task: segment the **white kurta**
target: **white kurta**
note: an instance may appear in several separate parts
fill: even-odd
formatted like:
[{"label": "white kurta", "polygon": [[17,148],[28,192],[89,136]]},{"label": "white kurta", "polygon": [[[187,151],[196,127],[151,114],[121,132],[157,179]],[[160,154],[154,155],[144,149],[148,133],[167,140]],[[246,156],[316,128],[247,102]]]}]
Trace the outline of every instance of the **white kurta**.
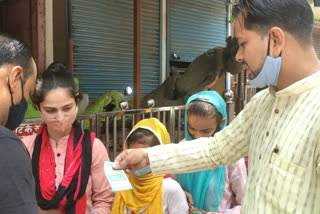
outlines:
[{"label": "white kurta", "polygon": [[242,203],[241,214],[320,214],[320,95],[320,73],[318,72],[280,91],[276,92],[274,88],[264,90],[255,95],[242,112],[233,120],[231,124],[211,138],[201,138],[192,143],[188,142],[177,145],[173,144],[159,147],[148,148],[152,170],[154,174],[162,174],[187,172],[205,170],[232,163],[245,156],[249,155],[249,175],[244,199]]}]

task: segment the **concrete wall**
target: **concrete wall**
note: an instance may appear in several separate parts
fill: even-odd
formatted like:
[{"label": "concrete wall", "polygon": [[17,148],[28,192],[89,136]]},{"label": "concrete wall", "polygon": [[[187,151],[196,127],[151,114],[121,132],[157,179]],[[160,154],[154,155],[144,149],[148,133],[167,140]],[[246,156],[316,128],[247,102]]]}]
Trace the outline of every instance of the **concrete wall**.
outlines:
[{"label": "concrete wall", "polygon": [[46,26],[45,32],[46,39],[45,37],[46,51],[46,67],[48,67],[53,61],[53,0],[45,0],[45,20]]}]

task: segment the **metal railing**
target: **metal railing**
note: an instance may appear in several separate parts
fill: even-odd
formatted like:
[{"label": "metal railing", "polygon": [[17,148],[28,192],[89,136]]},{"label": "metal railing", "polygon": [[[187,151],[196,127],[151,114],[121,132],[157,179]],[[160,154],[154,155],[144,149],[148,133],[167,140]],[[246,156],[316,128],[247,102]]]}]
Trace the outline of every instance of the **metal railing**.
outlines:
[{"label": "metal railing", "polygon": [[[98,138],[104,143],[108,151],[109,156],[112,161],[120,151],[122,151],[125,140],[130,131],[139,119],[149,118],[153,117],[157,118],[166,126],[171,138],[171,142],[177,143],[184,138],[184,128],[185,106],[159,107],[153,107],[155,103],[153,99],[147,100],[148,109],[142,109],[124,110],[129,106],[126,101],[121,102],[120,105],[122,111],[112,112],[106,112],[89,115],[78,115],[76,119],[80,122],[82,129],[88,129],[96,133]],[[223,94],[226,104],[229,122],[234,118],[234,113],[233,92],[230,90],[225,90]],[[42,118],[35,118],[31,119],[26,119],[25,124],[36,123],[42,123]]]},{"label": "metal railing", "polygon": [[97,114],[97,137],[103,141],[109,150],[110,159],[113,159],[123,148],[124,143],[127,136],[138,120],[148,118],[154,117],[158,119],[166,126],[171,138],[171,142],[177,143],[184,138],[184,116],[185,106],[176,106],[172,107],[161,107],[157,108],[141,109],[127,110],[116,112],[105,112]]},{"label": "metal railing", "polygon": [[[184,120],[185,106],[161,107],[151,108],[145,109],[141,109],[125,110],[114,112],[104,112],[96,114],[90,115],[78,115],[77,119],[84,130],[86,128],[96,133],[98,138],[104,143],[108,151],[109,156],[112,161],[116,156],[116,155],[122,151],[125,140],[128,134],[133,127],[138,121],[142,119],[154,117],[158,119],[166,126],[171,138],[171,142],[177,143],[184,138]],[[24,123],[41,123],[43,119],[39,118],[35,118],[31,119],[26,119]]]}]

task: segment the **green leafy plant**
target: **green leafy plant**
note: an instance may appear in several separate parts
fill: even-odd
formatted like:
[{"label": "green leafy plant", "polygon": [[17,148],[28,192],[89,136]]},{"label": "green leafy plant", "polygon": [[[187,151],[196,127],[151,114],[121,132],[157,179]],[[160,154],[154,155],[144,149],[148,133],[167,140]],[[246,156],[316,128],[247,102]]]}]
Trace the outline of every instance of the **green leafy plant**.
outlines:
[{"label": "green leafy plant", "polygon": [[230,24],[231,22],[231,24],[235,22],[235,18],[236,17],[232,16],[229,21]]}]

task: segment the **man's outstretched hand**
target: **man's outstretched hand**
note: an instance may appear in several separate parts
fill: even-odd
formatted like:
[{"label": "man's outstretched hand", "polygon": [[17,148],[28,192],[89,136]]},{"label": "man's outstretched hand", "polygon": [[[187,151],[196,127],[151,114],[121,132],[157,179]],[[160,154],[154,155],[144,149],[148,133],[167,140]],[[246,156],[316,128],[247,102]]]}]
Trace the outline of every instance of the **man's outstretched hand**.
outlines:
[{"label": "man's outstretched hand", "polygon": [[150,163],[149,161],[147,149],[129,149],[122,152],[118,155],[114,161],[115,163],[113,167],[115,169],[121,169],[125,170],[126,173],[132,173],[137,170],[145,167],[149,165]]}]

